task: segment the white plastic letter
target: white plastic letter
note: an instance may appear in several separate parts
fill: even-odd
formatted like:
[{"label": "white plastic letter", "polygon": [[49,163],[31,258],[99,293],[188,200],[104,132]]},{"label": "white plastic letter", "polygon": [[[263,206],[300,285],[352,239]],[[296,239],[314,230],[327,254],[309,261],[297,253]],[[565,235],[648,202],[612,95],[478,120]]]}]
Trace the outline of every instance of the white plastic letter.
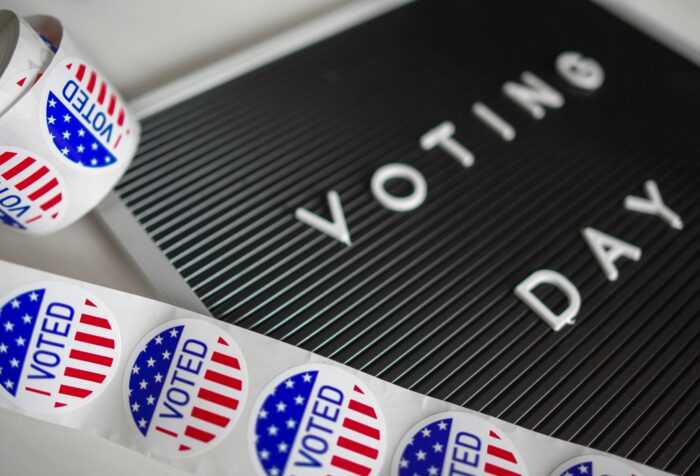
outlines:
[{"label": "white plastic letter", "polygon": [[604,70],[598,62],[591,58],[585,58],[578,52],[567,51],[560,54],[556,60],[556,69],[561,77],[571,84],[582,89],[592,91],[601,87],[605,78]]},{"label": "white plastic letter", "polygon": [[658,217],[674,229],[682,230],[684,225],[681,217],[667,206],[664,203],[657,185],[655,181],[651,180],[645,182],[645,189],[649,198],[643,198],[629,195],[625,198],[624,205],[627,210],[654,215]]},{"label": "white plastic letter", "polygon": [[495,131],[506,141],[511,141],[516,137],[515,129],[506,121],[489,107],[480,102],[473,103],[472,110],[473,114],[483,122]]},{"label": "white plastic letter", "polygon": [[327,198],[331,214],[332,222],[313,213],[306,209],[300,207],[296,209],[295,214],[296,219],[341,242],[349,246],[351,245],[351,239],[339,195],[334,191],[328,191]]},{"label": "white plastic letter", "polygon": [[543,105],[553,108],[561,108],[564,104],[564,98],[560,93],[531,72],[527,71],[521,74],[521,79],[524,84],[513,82],[506,82],[503,86],[503,90],[504,94],[531,114],[536,119],[541,119],[545,117],[545,110]]},{"label": "white plastic letter", "polygon": [[617,280],[619,273],[615,265],[615,261],[621,257],[626,257],[634,261],[640,260],[642,254],[641,249],[624,241],[599,231],[593,228],[587,227],[582,232],[584,238],[607,277],[608,281],[613,281]]},{"label": "white plastic letter", "polygon": [[[579,291],[571,281],[561,274],[552,270],[538,270],[529,276],[515,288],[515,294],[533,311],[556,331],[561,330],[564,326],[573,324],[581,306],[581,297]],[[534,289],[543,284],[547,284],[555,287],[561,291],[567,298],[569,303],[567,308],[559,314],[556,314],[533,293]]]},{"label": "white plastic letter", "polygon": [[455,127],[453,123],[446,121],[426,133],[421,137],[420,142],[422,149],[427,151],[439,146],[446,152],[456,159],[465,167],[471,167],[474,163],[474,156],[470,151],[452,137],[455,131]]},{"label": "white plastic letter", "polygon": [[[384,207],[392,211],[403,212],[414,210],[423,204],[427,195],[427,184],[422,174],[412,167],[404,164],[396,163],[392,163],[380,167],[373,175],[371,181],[371,189],[374,196]],[[412,193],[404,197],[398,197],[390,194],[386,189],[385,183],[393,179],[404,179],[412,183],[413,189]]]}]

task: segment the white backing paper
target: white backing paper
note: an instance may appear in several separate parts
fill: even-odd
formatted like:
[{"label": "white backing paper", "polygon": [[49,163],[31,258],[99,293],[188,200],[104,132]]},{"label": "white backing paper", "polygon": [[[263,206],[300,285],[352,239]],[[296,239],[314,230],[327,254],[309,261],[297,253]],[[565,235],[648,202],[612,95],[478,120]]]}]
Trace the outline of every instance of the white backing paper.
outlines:
[{"label": "white backing paper", "polygon": [[[280,374],[295,366],[311,363],[325,363],[343,368],[361,380],[377,399],[387,426],[386,442],[387,455],[382,464],[381,475],[391,474],[389,469],[399,442],[405,433],[426,417],[446,411],[468,412],[488,420],[511,440],[523,458],[528,474],[535,476],[548,475],[563,462],[578,456],[604,453],[534,432],[470,410],[407,390],[307,351],[248,330],[160,302],[0,261],[0,295],[4,297],[16,289],[25,288],[34,283],[53,281],[73,283],[100,299],[115,318],[121,334],[122,356],[116,369],[116,374],[99,396],[89,403],[75,410],[55,415],[30,415],[49,422],[80,430],[88,434],[100,437],[143,454],[148,454],[139,443],[124,408],[122,385],[126,363],[131,352],[143,338],[155,328],[176,319],[201,319],[218,326],[233,338],[242,351],[248,370],[248,398],[235,427],[216,445],[204,453],[191,457],[165,458],[155,455],[151,456],[186,472],[204,475],[256,475],[250,451],[251,440],[248,429],[253,404],[267,385]],[[620,459],[644,476],[668,474],[630,461]],[[6,398],[1,398],[0,407],[20,413],[25,413]]]}]

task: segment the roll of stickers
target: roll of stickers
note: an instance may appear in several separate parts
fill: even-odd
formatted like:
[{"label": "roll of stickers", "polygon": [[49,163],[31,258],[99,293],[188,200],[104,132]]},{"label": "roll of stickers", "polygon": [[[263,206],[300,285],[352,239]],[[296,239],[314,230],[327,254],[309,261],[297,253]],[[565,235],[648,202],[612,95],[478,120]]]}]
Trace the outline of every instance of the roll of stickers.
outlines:
[{"label": "roll of stickers", "polygon": [[[484,475],[542,475],[605,474],[647,476],[666,474],[649,467],[551,437],[399,387],[304,350],[236,326],[165,304],[0,261],[0,323],[0,407],[31,417],[69,427],[111,441],[185,471],[201,475],[338,476],[424,475],[429,476]],[[11,458],[3,466],[12,468]]]},{"label": "roll of stickers", "polygon": [[86,58],[55,18],[34,16],[23,21],[7,10],[0,14],[0,36],[2,40],[0,65],[5,65],[0,80],[0,112],[7,105],[0,118],[0,221],[13,229],[29,233],[48,233],[66,227],[94,208],[111,189],[127,168],[135,153],[141,130],[117,92]]},{"label": "roll of stickers", "polygon": [[40,37],[30,25],[10,11],[4,10],[0,12],[0,116],[4,113],[28,91],[40,77],[53,57],[53,53],[48,45]]}]

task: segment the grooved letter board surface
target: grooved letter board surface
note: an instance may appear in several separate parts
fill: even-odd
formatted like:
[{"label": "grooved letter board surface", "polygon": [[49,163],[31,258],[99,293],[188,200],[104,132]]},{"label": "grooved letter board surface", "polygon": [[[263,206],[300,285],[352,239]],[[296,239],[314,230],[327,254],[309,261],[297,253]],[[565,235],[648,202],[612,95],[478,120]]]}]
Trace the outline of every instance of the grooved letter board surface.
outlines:
[{"label": "grooved letter board surface", "polygon": [[[700,310],[700,69],[592,3],[544,1],[418,1],[296,52],[144,119],[139,155],[117,188],[117,194],[153,241],[214,316],[316,352],[411,389],[487,413],[534,430],[610,452],[677,473],[697,474],[700,470],[699,354]],[[514,295],[514,287],[538,269],[555,269],[579,289],[582,305],[575,322],[557,333]],[[389,163],[406,164],[421,173],[427,184],[426,202],[409,212],[390,211],[374,197],[370,184],[375,171]],[[566,102],[561,108],[547,107],[540,121],[503,94],[503,83],[519,80],[527,70],[560,92]],[[609,281],[581,235],[588,226],[642,249],[639,261],[622,256],[615,263],[620,278]],[[577,51],[598,61],[605,71],[605,84],[592,92],[573,86],[557,73],[554,60],[564,51]],[[338,192],[353,246],[348,246],[294,218],[298,206],[331,220],[327,193]],[[677,231],[657,216],[625,210],[626,195],[646,196],[644,182],[654,179],[666,204],[681,216],[686,227]],[[474,153],[474,166],[466,167],[441,147],[423,151],[420,136],[448,120],[455,126],[454,139]],[[484,103],[515,128],[515,140],[506,141],[471,112],[474,102]],[[567,304],[555,290],[542,287],[539,296],[557,312]],[[386,191],[400,198],[415,191],[405,179],[386,182]]]}]

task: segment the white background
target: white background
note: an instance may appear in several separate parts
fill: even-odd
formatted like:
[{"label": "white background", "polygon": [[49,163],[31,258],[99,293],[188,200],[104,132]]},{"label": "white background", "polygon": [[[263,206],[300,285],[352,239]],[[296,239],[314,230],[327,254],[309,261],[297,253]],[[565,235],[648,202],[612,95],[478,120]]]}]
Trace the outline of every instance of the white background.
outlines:
[{"label": "white background", "polygon": [[[127,99],[132,99],[156,87],[347,2],[342,0],[0,0],[0,8],[9,8],[22,15],[44,13],[59,17],[74,39],[121,91]],[[159,463],[107,442],[2,411],[0,417],[0,470],[2,474],[48,474],[59,475],[176,474]],[[89,215],[67,229],[50,236],[37,238],[0,232],[0,259],[25,265],[154,298],[155,293],[93,216]],[[630,10],[645,23],[652,24],[700,51],[700,0],[599,0],[604,3]]]}]

